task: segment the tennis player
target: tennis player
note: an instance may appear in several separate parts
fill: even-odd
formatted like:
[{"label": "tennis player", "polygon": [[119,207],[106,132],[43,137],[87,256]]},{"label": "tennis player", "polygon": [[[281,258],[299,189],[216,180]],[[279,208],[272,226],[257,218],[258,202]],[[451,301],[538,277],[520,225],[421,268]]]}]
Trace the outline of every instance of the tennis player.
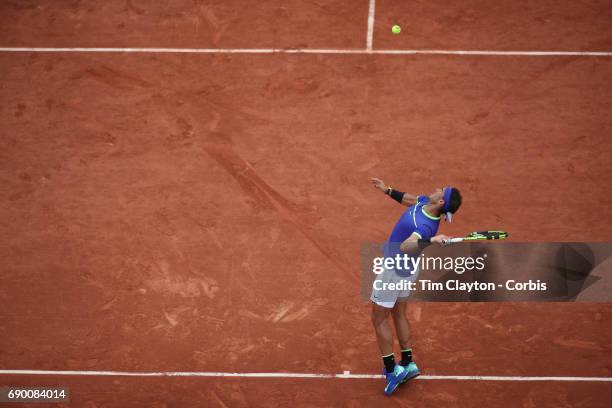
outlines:
[{"label": "tennis player", "polygon": [[[409,344],[409,326],[405,315],[406,301],[411,291],[406,290],[389,289],[389,284],[397,283],[402,280],[416,281],[418,270],[402,269],[396,268],[386,269],[376,277],[371,296],[372,306],[371,316],[384,365],[384,373],[386,378],[385,395],[391,395],[398,385],[420,374],[418,367],[412,360],[412,350]],[[385,246],[385,257],[393,257],[406,253],[413,257],[417,257],[422,249],[430,243],[442,244],[449,236],[437,235],[440,219],[443,214],[449,223],[454,213],[459,209],[462,199],[458,189],[451,187],[438,188],[428,196],[424,195],[414,196],[394,189],[379,179],[373,177],[371,181],[375,187],[408,208],[397,221]],[[401,350],[401,361],[396,365],[393,349],[393,336],[388,320],[390,314],[393,318]]]}]

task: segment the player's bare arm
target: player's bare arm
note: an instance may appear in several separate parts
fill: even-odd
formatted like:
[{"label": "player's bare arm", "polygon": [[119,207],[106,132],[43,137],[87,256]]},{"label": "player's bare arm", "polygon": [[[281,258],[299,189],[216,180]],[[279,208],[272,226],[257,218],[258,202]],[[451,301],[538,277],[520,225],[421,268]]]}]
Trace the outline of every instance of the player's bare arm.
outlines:
[{"label": "player's bare arm", "polygon": [[[402,242],[399,249],[403,252],[410,254],[417,252],[419,250],[420,240],[422,241],[418,234],[412,233],[409,238]],[[450,239],[450,237],[443,234],[440,234],[435,236],[428,240],[428,241],[432,243],[436,243],[440,245],[445,245],[446,240]]]},{"label": "player's bare arm", "polygon": [[[391,186],[386,185],[381,179],[376,178],[372,178],[371,181],[374,187],[386,194],[390,195],[391,191],[393,190]],[[400,204],[405,206],[409,206],[414,205],[417,201],[418,196],[415,196],[408,193],[403,193]]]}]

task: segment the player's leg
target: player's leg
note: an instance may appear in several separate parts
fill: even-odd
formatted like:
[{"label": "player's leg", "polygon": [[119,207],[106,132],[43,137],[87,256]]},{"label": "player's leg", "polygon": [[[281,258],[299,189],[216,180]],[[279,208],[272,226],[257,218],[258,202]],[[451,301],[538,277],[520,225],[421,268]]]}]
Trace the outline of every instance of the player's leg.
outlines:
[{"label": "player's leg", "polygon": [[408,321],[405,314],[406,306],[407,302],[403,301],[398,301],[394,306],[392,310],[392,315],[398,338],[401,350],[409,349],[409,342],[410,330]]},{"label": "player's leg", "polygon": [[[375,331],[379,348],[383,356],[393,355],[393,334],[388,321],[389,316],[392,309],[372,302],[372,309],[371,318]],[[391,369],[387,371],[392,371],[394,365],[387,367]]]},{"label": "player's leg", "polygon": [[382,356],[385,367],[384,372],[386,379],[385,394],[390,395],[407,376],[407,371],[400,365],[396,365],[393,350],[393,334],[388,321],[392,310],[396,302],[400,292],[396,290],[387,289],[390,283],[395,283],[398,278],[393,269],[385,269],[382,274],[378,275],[375,279],[371,296],[370,298],[372,302],[371,318],[375,331],[379,348]]},{"label": "player's leg", "polygon": [[384,372],[386,379],[385,394],[390,395],[397,387],[401,383],[405,380],[408,374],[404,367],[395,363],[395,358],[393,352],[393,334],[388,321],[394,303],[378,303],[372,302],[371,318],[376,334],[378,345],[382,355],[383,363],[385,367]]},{"label": "player's leg", "polygon": [[394,306],[392,310],[392,315],[398,338],[400,345],[401,353],[401,357],[400,365],[404,367],[408,372],[408,374],[405,380],[406,381],[419,375],[420,371],[416,365],[412,360],[412,350],[409,343],[410,333],[410,327],[406,315],[406,306],[408,302],[404,301],[399,301]]}]

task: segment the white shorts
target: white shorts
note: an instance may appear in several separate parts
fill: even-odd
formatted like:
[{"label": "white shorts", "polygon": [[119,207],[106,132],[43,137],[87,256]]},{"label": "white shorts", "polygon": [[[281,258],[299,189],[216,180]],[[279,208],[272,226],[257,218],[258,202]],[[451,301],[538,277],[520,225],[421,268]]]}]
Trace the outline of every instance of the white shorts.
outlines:
[{"label": "white shorts", "polygon": [[408,287],[408,283],[416,281],[419,270],[417,269],[415,273],[411,275],[403,276],[398,275],[394,269],[386,269],[380,274],[376,276],[372,284],[372,292],[370,298],[371,301],[382,307],[389,308],[393,308],[398,300],[402,301],[407,299],[410,295],[411,292]]}]

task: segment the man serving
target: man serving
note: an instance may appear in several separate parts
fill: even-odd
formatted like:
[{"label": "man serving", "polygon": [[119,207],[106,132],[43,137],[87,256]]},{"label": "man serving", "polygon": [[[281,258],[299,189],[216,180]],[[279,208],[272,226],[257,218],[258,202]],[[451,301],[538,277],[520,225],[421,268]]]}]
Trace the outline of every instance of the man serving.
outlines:
[{"label": "man serving", "polygon": [[[385,368],[384,373],[386,378],[385,395],[391,395],[398,385],[420,374],[419,369],[412,360],[412,351],[409,345],[409,326],[405,315],[406,301],[411,291],[404,289],[388,289],[394,286],[388,284],[399,282],[403,279],[415,280],[419,269],[412,270],[386,269],[375,279],[382,283],[374,287],[370,298],[373,302],[371,316]],[[373,185],[399,203],[408,207],[396,223],[386,244],[384,256],[393,258],[397,255],[406,253],[416,257],[421,249],[433,242],[443,245],[448,236],[437,235],[440,219],[443,214],[449,223],[454,213],[460,208],[462,198],[458,189],[451,187],[439,188],[429,195],[414,196],[394,189],[379,179],[371,178]],[[393,349],[393,335],[388,321],[389,315],[392,315],[401,349],[401,361],[396,365]]]}]

